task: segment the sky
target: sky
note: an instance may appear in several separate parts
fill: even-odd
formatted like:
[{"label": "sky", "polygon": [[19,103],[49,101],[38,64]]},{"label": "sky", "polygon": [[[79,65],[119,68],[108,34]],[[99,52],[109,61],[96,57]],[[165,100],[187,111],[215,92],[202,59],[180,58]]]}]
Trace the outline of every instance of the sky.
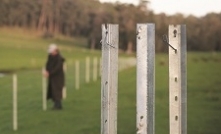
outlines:
[{"label": "sky", "polygon": [[[181,13],[187,16],[188,15],[193,15],[199,17],[203,16],[210,12],[221,13],[221,0],[148,0],[150,1],[149,8],[153,10],[155,14],[156,13],[165,13],[169,15],[172,15],[177,13]],[[100,2],[114,2],[118,1],[122,3],[132,3],[136,5],[139,3],[139,0],[100,0]]]}]

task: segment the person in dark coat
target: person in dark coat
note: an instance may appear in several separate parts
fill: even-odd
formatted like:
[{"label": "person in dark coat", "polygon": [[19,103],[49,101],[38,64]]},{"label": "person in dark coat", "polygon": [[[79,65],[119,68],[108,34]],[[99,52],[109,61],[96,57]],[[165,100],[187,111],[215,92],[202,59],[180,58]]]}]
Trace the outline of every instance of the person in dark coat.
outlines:
[{"label": "person in dark coat", "polygon": [[54,103],[53,109],[56,110],[62,109],[62,101],[61,103],[62,97],[62,90],[64,86],[65,82],[65,80],[63,68],[63,64],[65,60],[61,55],[56,45],[55,44],[51,44],[49,47],[48,52],[49,52],[48,59],[46,64],[46,68],[45,75],[48,79],[47,95],[47,99],[52,99],[52,100]]}]

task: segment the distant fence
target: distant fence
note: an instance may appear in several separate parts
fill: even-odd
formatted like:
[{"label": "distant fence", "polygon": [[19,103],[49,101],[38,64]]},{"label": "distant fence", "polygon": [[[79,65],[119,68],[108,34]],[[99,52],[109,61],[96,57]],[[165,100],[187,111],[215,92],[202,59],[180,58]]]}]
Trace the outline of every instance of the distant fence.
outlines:
[{"label": "distant fence", "polygon": [[16,131],[19,127],[20,126],[25,126],[25,124],[24,120],[28,118],[32,118],[32,117],[36,112],[41,111],[42,111],[42,92],[41,88],[42,83],[41,78],[41,71],[39,70],[36,70],[32,71],[26,71],[18,72],[17,74],[9,75],[4,75],[4,76],[0,78],[0,103],[1,101],[0,110],[1,111],[0,116],[1,120],[0,121],[0,132],[8,132],[12,130]]},{"label": "distant fence", "polygon": [[[46,100],[47,86],[47,82],[46,78],[42,74],[43,69],[22,71],[12,75],[0,74],[0,102],[2,102],[0,106],[0,112],[1,110],[0,119],[1,117],[0,124],[0,132],[6,130],[14,130],[14,131],[18,130],[20,126],[22,127],[26,126],[24,120],[30,118],[38,112],[46,111],[52,105]],[[82,60],[76,60],[73,62],[65,63],[64,67],[66,82],[63,92],[63,98],[69,97],[69,90],[83,90],[82,85],[100,80],[101,70],[100,57],[87,57]],[[119,62],[119,66],[120,70],[123,70],[135,66],[136,62],[135,58],[131,57],[132,58],[120,58]]]}]

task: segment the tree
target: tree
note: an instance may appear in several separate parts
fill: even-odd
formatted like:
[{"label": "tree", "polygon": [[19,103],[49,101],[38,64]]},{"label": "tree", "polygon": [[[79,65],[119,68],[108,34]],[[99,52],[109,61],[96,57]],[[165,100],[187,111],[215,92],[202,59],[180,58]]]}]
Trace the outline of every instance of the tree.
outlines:
[{"label": "tree", "polygon": [[[146,0],[140,0],[141,4],[137,6],[130,4],[123,4],[118,2],[114,3],[101,3],[97,0],[0,0],[0,26],[14,27],[14,26],[28,29],[30,28],[38,30],[47,37],[52,37],[56,34],[61,34],[72,37],[81,36],[88,39],[88,48],[93,49],[100,49],[101,31],[101,24],[114,23],[119,25],[119,31],[120,37],[119,44],[120,44],[119,48],[126,53],[132,53],[136,51],[136,23],[155,23],[156,52],[163,52],[168,51],[168,46],[162,42],[162,35],[168,34],[168,25],[173,24],[186,24],[187,30],[187,44],[188,50],[199,51],[221,51],[221,13],[211,13],[201,17],[189,16],[185,17],[183,14],[177,14],[170,16],[163,13],[159,14],[156,14],[145,5]],[[146,10],[141,9],[142,5]]]}]

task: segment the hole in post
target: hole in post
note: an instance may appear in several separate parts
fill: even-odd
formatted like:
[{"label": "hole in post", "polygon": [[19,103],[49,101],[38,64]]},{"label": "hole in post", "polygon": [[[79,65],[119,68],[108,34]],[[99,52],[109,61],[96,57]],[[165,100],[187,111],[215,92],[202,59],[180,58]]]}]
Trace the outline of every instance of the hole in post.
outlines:
[{"label": "hole in post", "polygon": [[175,95],[175,101],[179,100],[178,99],[177,95],[176,97]]},{"label": "hole in post", "polygon": [[143,119],[145,117],[141,116],[140,119]]},{"label": "hole in post", "polygon": [[107,121],[108,120],[105,120],[105,124]]},{"label": "hole in post", "polygon": [[175,82],[177,82],[177,77],[175,77]]},{"label": "hole in post", "polygon": [[175,116],[175,120],[177,121],[178,120],[178,116]]},{"label": "hole in post", "polygon": [[174,36],[175,38],[177,34],[177,30],[174,30],[173,32]]}]

